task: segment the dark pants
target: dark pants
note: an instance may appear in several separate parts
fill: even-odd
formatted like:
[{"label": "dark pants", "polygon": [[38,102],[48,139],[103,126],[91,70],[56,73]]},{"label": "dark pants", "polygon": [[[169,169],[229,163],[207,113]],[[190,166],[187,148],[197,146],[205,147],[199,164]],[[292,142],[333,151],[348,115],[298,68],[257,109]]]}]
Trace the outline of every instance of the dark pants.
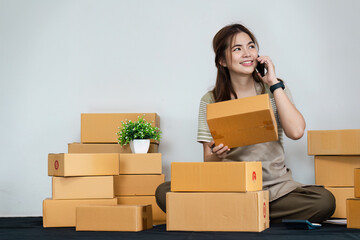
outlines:
[{"label": "dark pants", "polygon": [[[308,220],[315,223],[319,223],[328,219],[331,217],[335,210],[335,198],[330,192],[323,187],[319,186],[307,186],[303,187],[299,187],[288,194],[270,203],[270,219],[271,223],[276,223],[281,222],[282,219],[299,219]],[[158,206],[166,213],[166,193],[170,191],[170,182],[164,182],[158,186],[155,195]]]}]

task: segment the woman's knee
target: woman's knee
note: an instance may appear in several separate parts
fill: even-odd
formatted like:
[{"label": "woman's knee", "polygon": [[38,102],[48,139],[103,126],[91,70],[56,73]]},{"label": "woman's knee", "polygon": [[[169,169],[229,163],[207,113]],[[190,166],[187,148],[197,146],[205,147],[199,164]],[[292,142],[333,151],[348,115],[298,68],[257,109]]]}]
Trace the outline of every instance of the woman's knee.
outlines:
[{"label": "woman's knee", "polygon": [[162,183],[158,186],[155,192],[155,196],[157,205],[159,206],[162,211],[166,212],[166,193],[171,191],[171,183],[170,181]]},{"label": "woman's knee", "polygon": [[331,217],[333,214],[335,210],[336,206],[336,202],[335,198],[331,192],[326,189],[322,187],[318,187],[317,191],[320,197],[319,197],[316,202],[315,200],[312,207],[317,213],[314,217],[317,222],[320,222],[325,220]]}]

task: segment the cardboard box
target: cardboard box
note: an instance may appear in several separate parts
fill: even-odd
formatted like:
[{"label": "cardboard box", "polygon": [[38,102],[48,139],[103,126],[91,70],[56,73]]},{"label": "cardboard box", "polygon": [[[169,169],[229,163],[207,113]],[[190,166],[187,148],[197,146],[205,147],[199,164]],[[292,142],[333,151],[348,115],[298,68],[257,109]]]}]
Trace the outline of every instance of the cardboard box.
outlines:
[{"label": "cardboard box", "polygon": [[336,187],[334,188],[330,187],[326,187],[326,189],[330,191],[334,196],[336,200],[336,208],[334,214],[330,217],[335,218],[346,218],[346,200],[349,198],[354,198],[354,188],[350,187]]},{"label": "cardboard box", "polygon": [[59,200],[45,199],[43,202],[43,227],[75,227],[76,207],[83,205],[108,205],[117,206],[117,198],[111,199],[99,199],[65,200]]},{"label": "cardboard box", "polygon": [[136,232],[152,228],[152,209],[150,205],[119,205],[117,206],[84,206],[76,208],[76,231],[132,231]]},{"label": "cardboard box", "polygon": [[162,172],[162,157],[161,153],[151,153],[141,154],[127,153],[124,153],[120,154],[120,174],[161,174]]},{"label": "cardboard box", "polygon": [[118,139],[117,132],[119,132],[119,127],[123,127],[121,121],[131,120],[132,121],[138,121],[138,116],[142,116],[145,114],[144,118],[147,122],[152,123],[152,126],[160,127],[160,117],[155,113],[81,113],[81,143],[118,143]]},{"label": "cardboard box", "polygon": [[354,169],[354,197],[356,198],[360,198],[360,168],[356,168],[358,169]]},{"label": "cardboard box", "polygon": [[262,167],[261,162],[173,162],[171,165],[171,192],[236,192],[257,191],[262,189]]},{"label": "cardboard box", "polygon": [[[119,144],[114,143],[106,144],[105,143],[99,144],[93,144],[89,143],[85,144],[81,143],[69,143],[68,146],[68,153],[131,153],[130,145],[126,145],[122,146]],[[151,142],[150,145],[148,153],[157,153],[158,151],[159,143],[155,142]]]},{"label": "cardboard box", "polygon": [[347,228],[360,228],[360,199],[358,198],[354,198],[356,199],[347,199]]},{"label": "cardboard box", "polygon": [[166,215],[158,206],[156,202],[155,196],[120,196],[122,197],[117,197],[118,203],[120,205],[152,205],[153,219],[153,224],[156,225],[161,224],[165,224],[166,222]]},{"label": "cardboard box", "polygon": [[207,106],[207,122],[211,133],[216,145],[223,144],[231,148],[278,140],[278,133],[277,124],[270,101],[268,93],[255,96],[209,104]]},{"label": "cardboard box", "polygon": [[60,154],[48,154],[48,176],[83,176],[106,175],[119,175],[119,154],[112,154],[108,153],[104,154],[71,154],[64,153]]},{"label": "cardboard box", "polygon": [[269,196],[268,191],[257,191],[259,192],[237,193],[179,193],[169,192],[166,197],[167,215],[167,231],[238,231],[261,232],[269,227]]},{"label": "cardboard box", "polygon": [[347,130],[313,130],[307,132],[308,136],[308,154],[311,155],[360,155],[360,129],[351,129]]},{"label": "cardboard box", "polygon": [[156,188],[166,180],[164,174],[160,175],[122,175],[114,176],[114,188],[116,196],[137,195],[155,195]]},{"label": "cardboard box", "polygon": [[317,185],[322,185],[332,187],[354,187],[354,168],[360,168],[360,156],[315,156],[315,181]]},{"label": "cardboard box", "polygon": [[52,177],[52,199],[78,199],[101,198],[114,198],[114,176],[92,176],[90,177]]}]

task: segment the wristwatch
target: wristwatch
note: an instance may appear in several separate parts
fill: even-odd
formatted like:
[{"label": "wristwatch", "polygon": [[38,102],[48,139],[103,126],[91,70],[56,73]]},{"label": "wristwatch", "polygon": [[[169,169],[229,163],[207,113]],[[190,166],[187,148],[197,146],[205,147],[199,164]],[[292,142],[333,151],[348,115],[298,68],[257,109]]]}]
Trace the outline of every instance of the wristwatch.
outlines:
[{"label": "wristwatch", "polygon": [[270,85],[270,90],[272,94],[276,89],[280,88],[285,89],[285,86],[282,80],[279,79],[280,82],[275,84],[271,86]]}]

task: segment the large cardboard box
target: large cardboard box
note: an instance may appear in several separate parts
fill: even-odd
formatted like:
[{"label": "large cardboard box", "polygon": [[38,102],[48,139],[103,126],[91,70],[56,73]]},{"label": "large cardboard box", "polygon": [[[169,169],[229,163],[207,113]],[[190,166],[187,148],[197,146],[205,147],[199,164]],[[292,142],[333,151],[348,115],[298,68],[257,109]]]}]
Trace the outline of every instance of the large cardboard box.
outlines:
[{"label": "large cardboard box", "polygon": [[354,198],[354,188],[352,187],[326,187],[326,189],[330,191],[334,196],[336,201],[336,208],[334,214],[330,217],[337,218],[346,218],[346,200],[349,198]]},{"label": "large cardboard box", "polygon": [[270,101],[269,94],[263,94],[255,96],[209,104],[207,106],[207,122],[211,133],[216,145],[223,144],[231,148],[278,140],[278,133],[277,124]]},{"label": "large cardboard box", "polygon": [[136,232],[152,228],[152,209],[150,205],[120,205],[116,206],[87,206],[77,207],[76,212],[76,231],[132,231]]},{"label": "large cardboard box", "polygon": [[164,174],[160,175],[122,175],[114,176],[114,187],[116,196],[137,195],[155,195],[156,188],[166,180]]},{"label": "large cardboard box", "polygon": [[[93,144],[89,143],[85,144],[81,143],[69,143],[68,146],[68,153],[131,153],[130,145],[126,145],[122,146],[120,144],[112,143],[108,144],[104,143],[100,144]],[[157,153],[158,151],[159,143],[155,142],[151,142],[150,145],[148,153]]]},{"label": "large cardboard box", "polygon": [[360,168],[360,156],[315,156],[314,161],[315,159],[315,181],[317,185],[322,185],[330,187],[354,187],[354,168]]},{"label": "large cardboard box", "polygon": [[360,198],[355,198],[353,199],[347,199],[347,228],[360,228]]},{"label": "large cardboard box", "polygon": [[262,189],[262,167],[261,162],[173,162],[171,165],[171,192],[236,192],[257,191]]},{"label": "large cardboard box", "polygon": [[111,199],[93,199],[71,200],[59,200],[45,199],[43,202],[43,227],[75,227],[76,207],[83,205],[108,205],[117,206],[117,198]]},{"label": "large cardboard box", "polygon": [[156,225],[161,224],[165,224],[166,222],[166,215],[158,206],[156,202],[155,196],[120,196],[122,197],[117,197],[118,203],[120,205],[152,205],[153,219],[153,224]]},{"label": "large cardboard box", "polygon": [[52,177],[52,199],[75,199],[106,198],[114,198],[114,176],[92,176],[90,177]]},{"label": "large cardboard box", "polygon": [[353,197],[360,198],[360,168],[358,168],[354,170],[354,192],[355,196]]},{"label": "large cardboard box", "polygon": [[106,175],[119,175],[119,154],[113,154],[109,153],[103,154],[95,153],[97,154],[72,154],[64,153],[60,154],[48,154],[48,176],[83,176]]},{"label": "large cardboard box", "polygon": [[268,191],[257,191],[259,192],[235,193],[177,193],[171,192],[167,193],[166,205],[167,207],[167,231],[240,231],[261,232],[269,227],[269,198]]},{"label": "large cardboard box", "polygon": [[307,132],[308,136],[308,154],[311,155],[360,155],[360,129],[350,129],[346,130],[313,130]]},{"label": "large cardboard box", "polygon": [[155,113],[81,113],[81,143],[118,143],[118,139],[117,132],[119,132],[119,127],[123,127],[121,121],[131,120],[132,121],[137,121],[139,116],[144,116],[144,118],[147,122],[152,123],[152,126],[160,127],[160,117]]},{"label": "large cardboard box", "polygon": [[141,154],[127,153],[124,153],[120,154],[120,174],[161,174],[162,172],[162,157],[161,153],[151,153]]}]

